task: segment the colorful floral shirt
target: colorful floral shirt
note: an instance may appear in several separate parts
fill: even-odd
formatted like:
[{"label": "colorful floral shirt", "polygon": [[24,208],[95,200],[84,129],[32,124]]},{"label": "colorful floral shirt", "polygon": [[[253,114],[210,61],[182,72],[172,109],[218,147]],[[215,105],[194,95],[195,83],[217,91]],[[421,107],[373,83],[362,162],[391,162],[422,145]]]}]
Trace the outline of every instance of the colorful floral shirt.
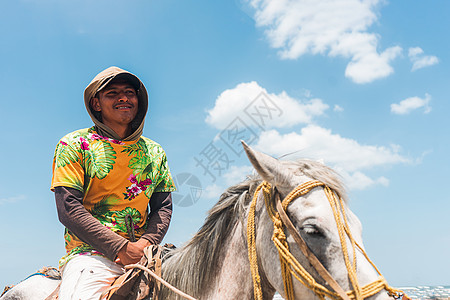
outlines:
[{"label": "colorful floral shirt", "polygon": [[[84,192],[83,205],[88,211],[105,226],[122,236],[128,238],[125,219],[128,214],[132,219],[136,238],[138,238],[145,232],[149,201],[153,192],[170,192],[176,190],[169,169],[165,153],[160,145],[150,139],[143,137],[136,141],[119,141],[97,135],[93,127],[72,132],[61,139],[56,148],[53,164],[53,175],[51,189],[60,186],[70,187]],[[65,233],[65,242],[67,254],[60,260],[60,266],[76,255],[85,253],[100,254],[88,244],[83,242],[66,228]]]}]

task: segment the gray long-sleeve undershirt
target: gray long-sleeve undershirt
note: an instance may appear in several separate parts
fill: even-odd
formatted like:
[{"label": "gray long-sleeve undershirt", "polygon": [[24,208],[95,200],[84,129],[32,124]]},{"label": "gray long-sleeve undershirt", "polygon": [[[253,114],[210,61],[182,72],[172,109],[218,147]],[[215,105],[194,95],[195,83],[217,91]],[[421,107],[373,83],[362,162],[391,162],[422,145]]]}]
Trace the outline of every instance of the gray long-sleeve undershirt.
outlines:
[{"label": "gray long-sleeve undershirt", "polygon": [[[57,209],[59,220],[64,226],[84,242],[90,245],[110,259],[114,261],[118,252],[128,241],[128,240],[112,231],[103,225],[85,209],[82,203],[83,197],[83,193],[77,189],[61,186],[54,188]],[[141,236],[152,244],[159,244],[162,240],[168,229],[170,223],[172,211],[172,200],[170,192],[154,192],[149,202],[150,206],[150,212],[147,221],[147,231]]]}]

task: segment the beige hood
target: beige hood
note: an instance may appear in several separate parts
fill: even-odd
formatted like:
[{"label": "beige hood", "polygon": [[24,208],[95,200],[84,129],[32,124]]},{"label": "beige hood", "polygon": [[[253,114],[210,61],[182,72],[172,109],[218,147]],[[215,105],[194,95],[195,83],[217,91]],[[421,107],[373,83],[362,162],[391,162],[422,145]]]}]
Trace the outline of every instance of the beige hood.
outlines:
[{"label": "beige hood", "polygon": [[[148,107],[148,95],[145,87],[138,77],[131,73],[117,67],[109,67],[97,75],[86,88],[84,92],[84,100],[86,108],[96,127],[98,134],[113,139],[126,141],[137,140],[142,134],[145,117]],[[138,102],[139,100],[138,112],[135,119],[131,122],[132,130],[132,134],[127,137],[122,139],[110,128],[101,122],[100,114],[92,109],[90,103],[91,99],[113,79],[120,77],[129,80],[134,86],[137,92]]]}]

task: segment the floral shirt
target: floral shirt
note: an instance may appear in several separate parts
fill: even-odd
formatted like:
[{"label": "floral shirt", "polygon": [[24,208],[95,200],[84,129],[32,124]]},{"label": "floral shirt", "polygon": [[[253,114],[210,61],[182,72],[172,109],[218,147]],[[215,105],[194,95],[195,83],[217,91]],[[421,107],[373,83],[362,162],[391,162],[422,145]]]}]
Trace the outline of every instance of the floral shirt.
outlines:
[{"label": "floral shirt", "polygon": [[[93,128],[77,130],[67,135],[61,139],[56,148],[53,164],[53,175],[51,189],[61,186],[77,189],[84,193],[83,204],[88,211],[106,227],[124,237],[128,239],[126,219],[131,217],[136,238],[140,237],[146,230],[149,200],[153,192],[170,192],[176,190],[169,169],[165,153],[161,146],[148,138],[142,137],[136,141],[118,141],[98,135]],[[65,242],[67,255],[62,258],[60,266],[76,255],[88,253],[99,254],[93,247],[83,242],[66,228],[65,233]]]}]

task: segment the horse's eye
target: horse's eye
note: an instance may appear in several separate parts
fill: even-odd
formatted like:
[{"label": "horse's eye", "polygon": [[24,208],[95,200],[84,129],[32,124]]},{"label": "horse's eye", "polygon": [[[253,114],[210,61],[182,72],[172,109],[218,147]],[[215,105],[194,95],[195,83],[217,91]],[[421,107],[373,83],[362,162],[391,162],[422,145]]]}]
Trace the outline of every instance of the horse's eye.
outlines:
[{"label": "horse's eye", "polygon": [[321,236],[323,235],[321,231],[318,229],[316,225],[310,224],[305,224],[301,229],[307,234],[313,236]]}]

